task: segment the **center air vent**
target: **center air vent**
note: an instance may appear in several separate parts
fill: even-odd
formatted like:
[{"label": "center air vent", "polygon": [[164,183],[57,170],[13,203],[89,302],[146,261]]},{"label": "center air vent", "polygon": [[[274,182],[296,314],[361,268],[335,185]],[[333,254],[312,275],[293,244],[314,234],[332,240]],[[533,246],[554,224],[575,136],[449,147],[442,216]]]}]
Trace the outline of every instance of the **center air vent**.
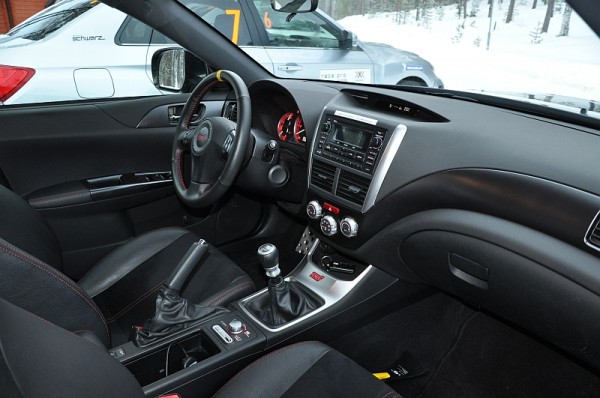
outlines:
[{"label": "center air vent", "polygon": [[335,179],[336,167],[317,160],[313,160],[311,175],[311,184],[327,191],[332,192]]},{"label": "center air vent", "polygon": [[587,234],[586,233],[585,241],[588,245],[597,250],[600,250],[600,211],[591,224]]},{"label": "center air vent", "polygon": [[235,102],[228,102],[226,106],[224,111],[223,116],[224,117],[229,120],[235,122],[237,122],[237,103]]},{"label": "center air vent", "polygon": [[336,192],[336,195],[361,206],[364,204],[371,180],[367,178],[359,176],[347,171],[343,170],[342,169]]}]

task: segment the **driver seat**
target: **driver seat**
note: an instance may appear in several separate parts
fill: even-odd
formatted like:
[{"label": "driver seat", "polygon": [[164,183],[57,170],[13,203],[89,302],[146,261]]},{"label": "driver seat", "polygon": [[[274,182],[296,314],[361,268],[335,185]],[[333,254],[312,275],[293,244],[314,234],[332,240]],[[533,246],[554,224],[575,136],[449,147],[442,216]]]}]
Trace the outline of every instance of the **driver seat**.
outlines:
[{"label": "driver seat", "polygon": [[[0,297],[61,327],[107,347],[114,347],[127,341],[131,327],[143,325],[144,321],[154,315],[157,292],[192,244],[200,239],[197,235],[182,228],[164,228],[141,235],[119,247],[99,262],[77,283],[62,273],[62,257],[59,242],[40,214],[15,193],[0,185]],[[208,254],[192,273],[181,291],[181,296],[193,303],[212,306],[222,306],[256,291],[251,278],[231,260],[211,245]]]}]

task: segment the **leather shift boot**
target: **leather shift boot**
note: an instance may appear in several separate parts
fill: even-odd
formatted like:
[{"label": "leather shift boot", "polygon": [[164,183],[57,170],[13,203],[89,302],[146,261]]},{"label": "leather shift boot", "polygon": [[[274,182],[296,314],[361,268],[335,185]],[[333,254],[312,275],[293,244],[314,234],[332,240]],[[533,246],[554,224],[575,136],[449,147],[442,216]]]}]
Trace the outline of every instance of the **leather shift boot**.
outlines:
[{"label": "leather shift boot", "polygon": [[193,323],[203,318],[227,312],[229,311],[222,307],[216,307],[202,306],[190,303],[184,298],[180,297],[179,292],[164,285],[159,292],[156,303],[156,311],[154,317],[146,321],[142,329],[137,332],[135,341],[138,346],[143,347],[179,331]]},{"label": "leather shift boot", "polygon": [[294,281],[275,283],[270,279],[268,289],[268,294],[257,297],[247,304],[247,308],[258,318],[268,326],[279,326],[298,318],[316,309],[322,305],[322,301],[301,284]]}]

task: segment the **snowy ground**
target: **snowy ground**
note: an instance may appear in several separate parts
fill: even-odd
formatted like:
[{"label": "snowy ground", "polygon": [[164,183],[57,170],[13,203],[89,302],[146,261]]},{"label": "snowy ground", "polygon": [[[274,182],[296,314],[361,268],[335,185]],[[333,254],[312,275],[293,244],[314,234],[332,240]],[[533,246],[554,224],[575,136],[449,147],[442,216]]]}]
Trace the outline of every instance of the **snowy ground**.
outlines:
[{"label": "snowy ground", "polygon": [[[465,20],[457,18],[455,6],[445,7],[441,21],[439,13],[433,10],[429,29],[415,22],[414,13],[408,16],[405,24],[397,24],[395,13],[382,13],[347,17],[339,21],[345,28],[357,34],[360,40],[386,43],[398,48],[414,52],[431,62],[448,89],[507,91],[557,94],[592,100],[600,101],[600,40],[574,11],[571,17],[569,37],[557,37],[562,22],[562,13],[556,13],[551,21],[548,34],[543,35],[541,43],[533,45],[531,34],[543,21],[546,8],[540,0],[537,10],[531,10],[531,0],[517,0],[517,14],[509,25],[504,22],[508,1],[496,5],[494,12],[495,28],[492,32],[490,50],[485,50],[489,23],[487,1],[481,1],[477,17],[469,17]],[[464,25],[462,37],[457,42],[457,25]],[[471,12],[472,5],[470,1],[466,11]]]}]

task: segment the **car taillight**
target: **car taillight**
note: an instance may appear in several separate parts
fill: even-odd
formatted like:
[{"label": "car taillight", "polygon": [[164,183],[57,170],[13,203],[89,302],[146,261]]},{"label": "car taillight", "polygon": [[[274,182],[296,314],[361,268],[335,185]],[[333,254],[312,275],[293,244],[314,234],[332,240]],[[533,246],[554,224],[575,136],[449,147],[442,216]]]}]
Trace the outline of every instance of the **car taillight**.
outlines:
[{"label": "car taillight", "polygon": [[35,73],[35,70],[30,68],[0,65],[0,102],[4,102],[10,98],[14,94],[25,84],[28,82]]}]

